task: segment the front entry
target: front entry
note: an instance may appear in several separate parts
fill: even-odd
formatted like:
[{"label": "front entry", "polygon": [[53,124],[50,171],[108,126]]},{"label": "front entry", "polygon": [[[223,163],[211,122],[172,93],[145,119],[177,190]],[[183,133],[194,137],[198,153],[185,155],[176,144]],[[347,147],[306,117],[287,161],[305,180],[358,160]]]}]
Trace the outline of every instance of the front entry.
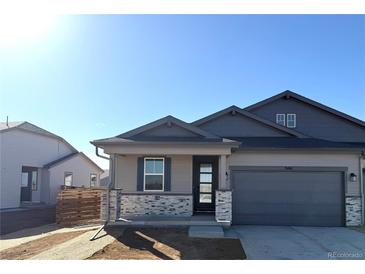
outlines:
[{"label": "front entry", "polygon": [[198,213],[211,212],[215,212],[215,191],[218,185],[218,156],[193,156],[193,185],[194,207],[194,212]]},{"label": "front entry", "polygon": [[21,187],[21,202],[28,202],[32,201],[32,189],[35,189],[37,185],[37,168],[31,167],[22,167]]}]

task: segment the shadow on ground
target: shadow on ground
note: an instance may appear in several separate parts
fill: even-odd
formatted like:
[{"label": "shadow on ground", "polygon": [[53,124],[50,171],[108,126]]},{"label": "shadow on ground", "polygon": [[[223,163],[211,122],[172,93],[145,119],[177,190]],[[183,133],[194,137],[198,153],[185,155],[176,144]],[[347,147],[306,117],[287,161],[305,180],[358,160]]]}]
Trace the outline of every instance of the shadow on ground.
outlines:
[{"label": "shadow on ground", "polygon": [[[246,257],[239,240],[237,239],[219,239],[189,238],[187,228],[126,228],[122,236],[116,237],[116,241],[94,254],[90,259],[153,259],[172,260],[176,259],[195,260],[228,260],[245,259]],[[119,228],[119,234],[121,228],[110,227],[106,229],[109,235],[117,235]]]},{"label": "shadow on ground", "polygon": [[[43,207],[41,208],[27,209],[14,211],[10,211],[0,212],[0,235],[6,234],[18,231],[23,229],[36,227],[48,224],[55,223],[55,207]],[[1,239],[5,239],[2,235]],[[26,236],[33,236],[31,234]],[[44,232],[49,232],[48,230]]]}]

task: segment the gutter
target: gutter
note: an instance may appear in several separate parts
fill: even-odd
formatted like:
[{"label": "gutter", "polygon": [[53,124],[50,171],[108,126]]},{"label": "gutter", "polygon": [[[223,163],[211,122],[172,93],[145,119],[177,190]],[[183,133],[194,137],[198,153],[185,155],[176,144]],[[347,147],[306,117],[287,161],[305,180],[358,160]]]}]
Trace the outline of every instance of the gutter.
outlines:
[{"label": "gutter", "polygon": [[361,201],[361,210],[362,214],[361,219],[362,220],[360,224],[365,225],[365,193],[364,186],[365,184],[363,176],[363,172],[362,159],[365,159],[365,151],[362,151],[362,152],[359,157],[359,175],[360,183]]},{"label": "gutter", "polygon": [[[107,206],[106,213],[106,218],[105,222],[96,232],[89,240],[91,241],[95,240],[97,236],[107,225],[109,221],[110,215],[110,190],[112,185],[111,182],[111,175],[109,171],[109,180],[106,189],[106,202]],[[97,156],[104,159],[109,160],[114,172],[113,162],[111,158],[99,154],[99,148],[98,146],[94,146],[96,147],[96,151],[95,151]]]}]

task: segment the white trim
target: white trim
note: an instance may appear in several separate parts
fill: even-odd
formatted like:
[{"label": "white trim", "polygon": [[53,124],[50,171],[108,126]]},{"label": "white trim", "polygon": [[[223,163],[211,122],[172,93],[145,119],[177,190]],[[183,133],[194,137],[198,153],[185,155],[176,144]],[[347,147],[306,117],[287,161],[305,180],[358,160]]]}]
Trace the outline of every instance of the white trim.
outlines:
[{"label": "white trim", "polygon": [[[287,127],[290,128],[296,128],[296,114],[292,113],[288,113],[287,116]],[[291,116],[292,115],[294,117],[293,122],[294,120],[294,125],[293,126],[289,126],[288,120],[289,122],[289,116]]]},{"label": "white trim", "polygon": [[[276,124],[283,125],[281,126],[286,126],[286,114],[284,113],[277,113],[276,116]],[[281,117],[282,115],[284,124],[279,123],[279,119],[278,119],[280,115]]]},{"label": "white trim", "polygon": [[[165,167],[165,158],[163,157],[144,157],[144,167],[143,184],[143,191],[146,192],[163,192],[164,190],[164,179]],[[146,190],[145,185],[146,180],[146,175],[162,175],[162,189],[156,190]],[[162,160],[163,162],[163,168],[162,173],[146,173],[146,160]]]}]

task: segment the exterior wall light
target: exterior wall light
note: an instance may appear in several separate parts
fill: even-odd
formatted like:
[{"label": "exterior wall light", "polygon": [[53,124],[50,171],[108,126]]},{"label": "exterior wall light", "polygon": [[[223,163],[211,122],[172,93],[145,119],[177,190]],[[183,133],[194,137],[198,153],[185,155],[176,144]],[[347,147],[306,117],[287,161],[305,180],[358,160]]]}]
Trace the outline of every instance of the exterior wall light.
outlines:
[{"label": "exterior wall light", "polygon": [[357,175],[353,173],[351,173],[350,176],[350,181],[353,182],[357,182]]}]

